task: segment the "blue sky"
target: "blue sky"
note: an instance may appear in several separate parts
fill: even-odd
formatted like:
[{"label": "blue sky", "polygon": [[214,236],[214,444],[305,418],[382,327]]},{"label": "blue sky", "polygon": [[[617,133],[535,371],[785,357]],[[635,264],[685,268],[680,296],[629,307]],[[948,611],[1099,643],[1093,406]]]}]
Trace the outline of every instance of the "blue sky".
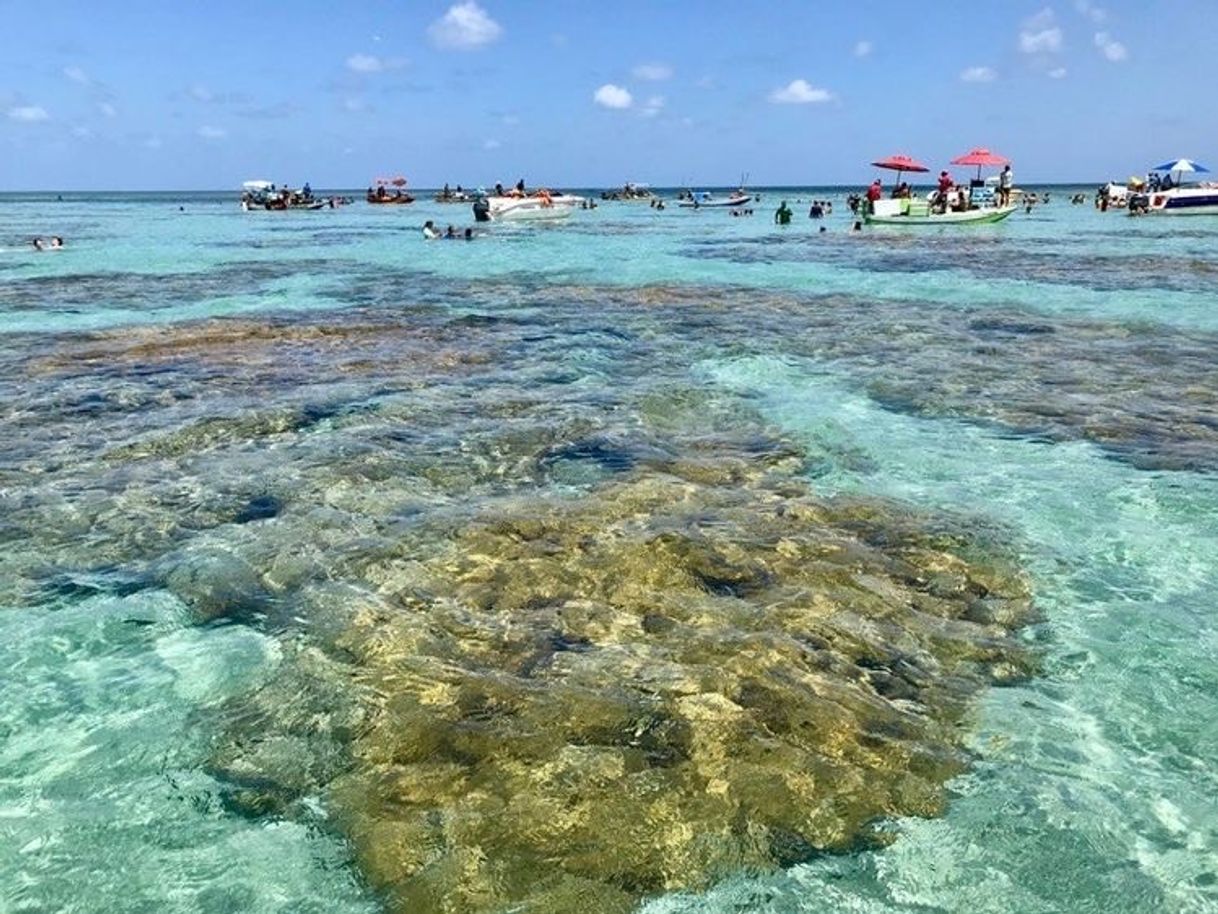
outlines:
[{"label": "blue sky", "polygon": [[600,186],[632,180],[661,184],[731,184],[747,171],[753,184],[866,182],[874,158],[903,151],[937,168],[973,146],[986,145],[1012,158],[1020,181],[1102,181],[1181,155],[1216,164],[1218,144],[1211,97],[1218,66],[1196,5],[1105,0],[926,2],[665,2],[550,0],[213,1],[63,0],[48,4],[0,0],[5,52],[0,57],[0,190],[231,188],[248,178],[339,187],[363,186],[375,175],[404,173],[415,186],[504,182]]}]

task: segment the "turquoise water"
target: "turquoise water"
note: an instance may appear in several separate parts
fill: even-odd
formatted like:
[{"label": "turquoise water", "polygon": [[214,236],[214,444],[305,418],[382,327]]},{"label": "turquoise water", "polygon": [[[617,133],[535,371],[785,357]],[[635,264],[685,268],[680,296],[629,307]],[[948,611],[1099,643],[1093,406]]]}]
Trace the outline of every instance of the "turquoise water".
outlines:
[{"label": "turquoise water", "polygon": [[[383,581],[367,570],[406,533],[533,492],[574,498],[614,470],[612,458],[532,463],[533,442],[631,441],[641,399],[678,386],[712,410],[742,410],[803,449],[802,475],[816,494],[873,496],[1002,532],[1024,569],[1043,620],[1023,634],[1042,656],[1038,676],[981,694],[962,737],[973,764],[950,782],[944,815],[889,822],[896,839],[885,848],[816,856],[774,873],[732,875],[705,892],[646,893],[645,911],[1198,912],[1218,909],[1218,631],[1213,598],[1218,582],[1218,219],[1133,219],[1068,204],[1068,188],[1052,188],[1052,202],[997,225],[954,231],[852,233],[841,189],[767,190],[753,217],[607,202],[558,226],[483,226],[475,242],[424,242],[421,222],[471,224],[466,206],[348,207],[318,212],[241,214],[232,195],[0,197],[0,605],[0,664],[6,671],[0,717],[0,911],[377,911],[382,901],[335,827],[317,776],[288,814],[253,817],[230,797],[231,771],[213,762],[235,705],[311,661],[326,627],[295,602],[299,582]],[[224,585],[180,586],[177,570],[216,562]],[[770,217],[781,196],[796,202],[796,224],[779,230]],[[832,197],[836,212],[820,224],[806,218],[808,200]],[[27,239],[56,233],[68,239],[65,251],[36,253]],[[257,604],[249,618],[222,607]]]}]

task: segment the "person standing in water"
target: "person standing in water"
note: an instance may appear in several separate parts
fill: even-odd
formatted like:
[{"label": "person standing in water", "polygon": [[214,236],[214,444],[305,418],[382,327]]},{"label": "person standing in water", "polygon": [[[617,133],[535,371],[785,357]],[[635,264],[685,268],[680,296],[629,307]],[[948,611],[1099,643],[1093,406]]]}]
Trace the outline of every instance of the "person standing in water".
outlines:
[{"label": "person standing in water", "polygon": [[786,200],[783,200],[775,213],[774,220],[776,224],[783,225],[789,225],[793,216],[793,212],[788,206]]}]

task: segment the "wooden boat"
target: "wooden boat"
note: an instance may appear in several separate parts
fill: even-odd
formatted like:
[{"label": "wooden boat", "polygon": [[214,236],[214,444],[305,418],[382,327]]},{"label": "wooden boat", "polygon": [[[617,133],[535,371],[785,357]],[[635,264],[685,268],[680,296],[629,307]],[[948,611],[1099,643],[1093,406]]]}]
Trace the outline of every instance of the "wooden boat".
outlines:
[{"label": "wooden boat", "polygon": [[876,200],[871,211],[865,212],[863,218],[866,224],[892,226],[928,226],[996,223],[1005,219],[1018,209],[1017,205],[976,207],[957,211],[950,209],[944,212],[935,212],[928,201],[910,199]]}]

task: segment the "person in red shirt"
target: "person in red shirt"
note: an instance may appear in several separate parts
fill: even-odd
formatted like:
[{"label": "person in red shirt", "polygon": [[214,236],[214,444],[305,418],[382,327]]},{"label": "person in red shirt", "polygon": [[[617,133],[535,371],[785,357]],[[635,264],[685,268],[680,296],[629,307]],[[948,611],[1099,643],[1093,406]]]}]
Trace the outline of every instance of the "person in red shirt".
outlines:
[{"label": "person in red shirt", "polygon": [[944,194],[952,189],[954,185],[954,181],[946,170],[940,172],[940,175],[938,181],[938,190],[940,194]]},{"label": "person in red shirt", "polygon": [[866,193],[866,197],[869,212],[874,212],[874,203],[882,198],[883,194],[883,189],[881,180],[877,177],[869,187]]}]

